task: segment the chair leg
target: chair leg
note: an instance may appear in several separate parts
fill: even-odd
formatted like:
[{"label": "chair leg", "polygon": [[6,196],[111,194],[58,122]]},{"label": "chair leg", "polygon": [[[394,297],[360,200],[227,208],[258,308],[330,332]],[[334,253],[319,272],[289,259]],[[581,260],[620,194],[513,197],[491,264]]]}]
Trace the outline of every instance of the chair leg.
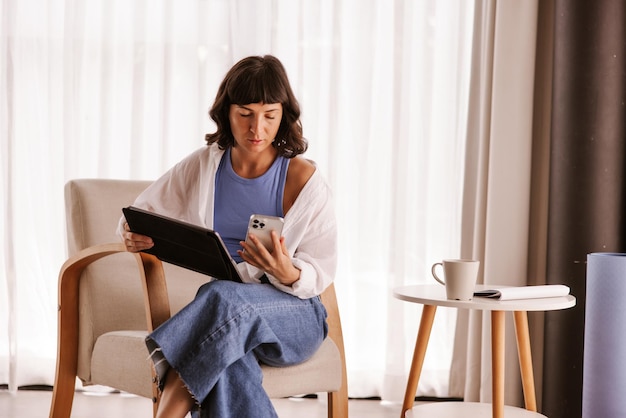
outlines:
[{"label": "chair leg", "polygon": [[70,416],[74,397],[76,377],[68,373],[57,372],[56,380],[54,385],[49,418],[69,418]]},{"label": "chair leg", "polygon": [[[70,259],[62,267],[59,278],[58,331],[57,356],[56,372],[52,400],[50,408],[50,418],[69,418],[71,414],[77,375],[78,341],[78,285],[81,273],[88,261],[83,263],[82,258],[75,262]],[[95,252],[94,257],[98,257],[99,253]]]},{"label": "chair leg", "polygon": [[335,392],[328,392],[328,418],[348,418],[348,396],[346,387],[342,387],[339,391]]},{"label": "chair leg", "polygon": [[152,400],[153,404],[153,417],[156,417],[160,401],[161,393],[158,386],[158,380],[156,372],[153,366],[152,371],[152,388],[153,396]]}]

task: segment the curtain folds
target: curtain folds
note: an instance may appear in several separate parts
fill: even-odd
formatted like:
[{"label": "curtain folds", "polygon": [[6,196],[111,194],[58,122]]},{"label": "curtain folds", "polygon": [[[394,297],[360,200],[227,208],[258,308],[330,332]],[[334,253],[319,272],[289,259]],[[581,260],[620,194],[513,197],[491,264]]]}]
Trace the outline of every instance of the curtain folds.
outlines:
[{"label": "curtain folds", "polygon": [[[533,140],[531,180],[530,218],[528,268],[529,285],[539,285],[547,283],[546,274],[546,265],[547,245],[550,162],[550,143],[552,92],[553,34],[554,6],[552,1],[539,1],[538,6],[536,54],[534,97],[533,128]],[[542,389],[543,385],[542,374],[544,361],[543,356],[545,312],[528,312],[535,385],[538,408],[542,411]]]},{"label": "curtain folds", "polygon": [[[482,260],[481,271],[482,282],[486,284],[524,285],[528,283],[527,266],[529,234],[529,205],[531,186],[534,65],[537,15],[537,1],[517,2],[487,0],[476,3],[474,41],[464,192],[462,256]],[[482,315],[480,311],[460,312],[455,340],[455,356],[451,371],[451,394],[462,397],[467,401],[489,402],[491,398],[490,329],[489,315]],[[518,363],[512,319],[507,316],[506,331],[506,370],[505,403],[512,405],[522,405]]]},{"label": "curtain folds", "polygon": [[[459,256],[469,72],[474,10],[472,1],[351,0],[333,1],[248,0],[122,1],[98,0],[4,0],[0,2],[0,174],[2,243],[0,253],[0,384],[9,383],[12,390],[29,384],[53,384],[56,350],[56,288],[58,271],[65,258],[63,186],[68,179],[84,177],[154,179],[189,152],[204,145],[204,133],[214,130],[207,114],[222,76],[234,62],[247,55],[273,53],[283,61],[302,106],[304,131],[311,144],[306,156],[316,161],[334,189],[339,226],[340,263],[336,283],[346,342],[350,396],[380,396],[388,401],[402,399],[419,319],[419,307],[390,297],[393,286],[430,282],[430,264],[442,258]],[[448,396],[448,379],[455,315],[440,311],[417,395]]]},{"label": "curtain folds", "polygon": [[564,417],[582,416],[583,358],[586,262],[587,254],[594,252],[626,252],[626,182],[626,42],[626,5],[622,0],[574,1],[555,0],[554,5],[554,50],[551,131],[550,188],[546,278],[549,283],[566,283],[577,298],[577,307],[563,312],[546,314],[545,333],[545,351],[543,397],[544,413],[551,417]]}]

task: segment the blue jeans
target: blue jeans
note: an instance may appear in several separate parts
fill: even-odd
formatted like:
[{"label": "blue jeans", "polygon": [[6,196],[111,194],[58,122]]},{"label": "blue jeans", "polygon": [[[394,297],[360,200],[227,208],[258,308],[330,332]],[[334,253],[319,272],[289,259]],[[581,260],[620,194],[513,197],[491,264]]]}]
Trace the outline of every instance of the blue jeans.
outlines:
[{"label": "blue jeans", "polygon": [[287,366],[300,363],[311,357],[319,347],[327,334],[326,311],[318,297],[304,300],[285,293],[268,284],[245,284],[220,280],[207,283],[200,288],[194,300],[148,336],[146,342],[161,383],[170,367],[175,369],[200,407],[192,416],[217,418],[278,417],[262,385],[262,374],[259,362],[274,366]]}]

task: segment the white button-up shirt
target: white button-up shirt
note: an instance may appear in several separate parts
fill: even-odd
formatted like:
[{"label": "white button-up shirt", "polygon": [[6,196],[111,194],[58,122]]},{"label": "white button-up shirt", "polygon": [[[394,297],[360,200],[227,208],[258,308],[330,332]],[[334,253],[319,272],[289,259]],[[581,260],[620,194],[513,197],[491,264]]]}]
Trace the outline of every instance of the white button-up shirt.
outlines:
[{"label": "white button-up shirt", "polygon": [[[267,274],[269,281],[278,289],[304,299],[319,295],[334,279],[337,262],[337,229],[331,190],[321,173],[317,169],[305,185],[294,203],[284,218],[283,236],[294,266],[301,270],[300,279],[290,286],[283,285],[274,277]],[[213,218],[215,179],[216,172],[224,152],[215,144],[198,149],[182,160],[140,194],[132,205],[160,214],[205,227],[213,230]],[[237,266],[240,276],[245,283],[257,283],[264,272],[242,261]],[[117,231],[121,234],[126,219],[121,218]]]}]

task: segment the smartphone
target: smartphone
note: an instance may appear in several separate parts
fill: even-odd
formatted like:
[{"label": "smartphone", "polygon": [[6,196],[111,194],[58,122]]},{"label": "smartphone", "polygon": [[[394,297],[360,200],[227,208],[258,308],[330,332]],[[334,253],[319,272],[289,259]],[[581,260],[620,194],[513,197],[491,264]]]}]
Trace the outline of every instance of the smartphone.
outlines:
[{"label": "smartphone", "polygon": [[256,214],[252,214],[249,220],[245,242],[255,248],[249,237],[250,234],[254,234],[258,238],[268,251],[272,252],[273,246],[271,236],[271,231],[275,231],[280,238],[284,222],[284,219],[280,217]]}]

